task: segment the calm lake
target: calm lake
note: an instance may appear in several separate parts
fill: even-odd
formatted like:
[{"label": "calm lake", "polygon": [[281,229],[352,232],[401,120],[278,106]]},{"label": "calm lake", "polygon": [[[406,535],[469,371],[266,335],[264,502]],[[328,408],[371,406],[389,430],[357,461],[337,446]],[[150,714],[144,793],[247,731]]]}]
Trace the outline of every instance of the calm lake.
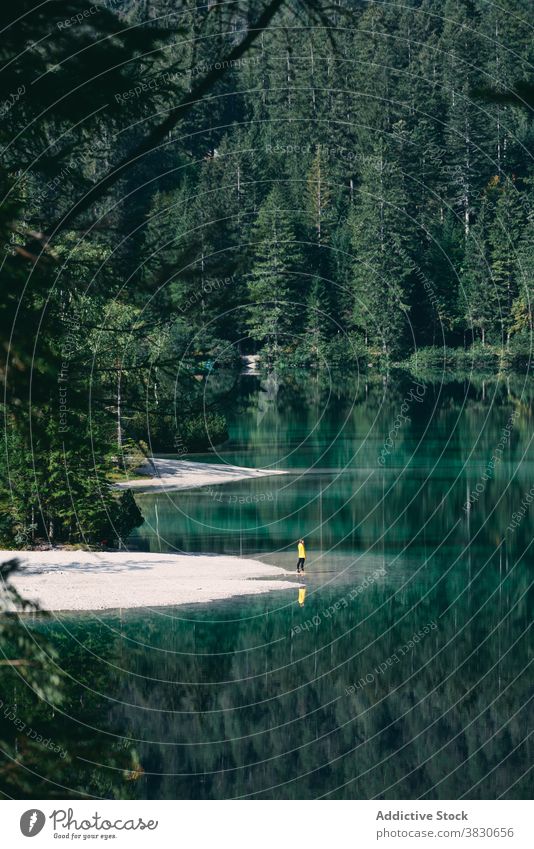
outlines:
[{"label": "calm lake", "polygon": [[[532,723],[528,593],[532,570],[534,467],[532,403],[520,381],[512,387],[504,381],[426,382],[407,376],[389,380],[241,377],[237,386],[229,386],[229,441],[217,450],[191,459],[287,470],[291,474],[184,492],[142,496],[138,499],[146,521],[131,540],[132,549],[242,554],[296,570],[296,540],[303,535],[308,549],[305,599],[290,591],[208,605],[81,615],[56,614],[50,622],[35,621],[33,633],[47,635],[61,654],[61,666],[71,677],[71,697],[55,718],[71,756],[71,774],[57,779],[55,754],[42,765],[45,776],[93,795],[159,798],[526,798],[532,793],[528,770],[533,758],[528,738]],[[216,375],[206,380],[206,403],[219,389]],[[136,770],[123,773],[125,757],[135,760]]]}]

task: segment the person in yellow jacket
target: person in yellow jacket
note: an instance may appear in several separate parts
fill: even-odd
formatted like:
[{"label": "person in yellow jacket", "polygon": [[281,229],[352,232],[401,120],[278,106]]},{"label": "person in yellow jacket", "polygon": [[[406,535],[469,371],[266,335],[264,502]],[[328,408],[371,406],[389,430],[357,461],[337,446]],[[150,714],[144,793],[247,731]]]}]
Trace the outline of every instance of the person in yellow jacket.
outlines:
[{"label": "person in yellow jacket", "polygon": [[306,558],[306,553],[304,541],[303,539],[299,539],[298,544],[298,553],[297,574],[304,573],[305,562]]}]

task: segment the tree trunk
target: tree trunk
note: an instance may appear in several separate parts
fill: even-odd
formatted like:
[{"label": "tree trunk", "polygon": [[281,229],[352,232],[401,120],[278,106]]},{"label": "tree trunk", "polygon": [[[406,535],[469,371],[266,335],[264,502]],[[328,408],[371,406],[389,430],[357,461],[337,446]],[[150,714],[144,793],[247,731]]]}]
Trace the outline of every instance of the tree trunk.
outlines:
[{"label": "tree trunk", "polygon": [[122,438],[121,415],[121,372],[120,363],[118,363],[117,392],[117,444],[120,453],[122,450]]}]

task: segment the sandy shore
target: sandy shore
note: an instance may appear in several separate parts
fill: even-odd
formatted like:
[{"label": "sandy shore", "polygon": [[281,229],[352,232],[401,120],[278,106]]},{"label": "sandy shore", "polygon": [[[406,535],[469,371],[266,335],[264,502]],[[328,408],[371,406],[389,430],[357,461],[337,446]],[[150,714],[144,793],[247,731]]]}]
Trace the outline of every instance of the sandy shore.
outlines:
[{"label": "sandy shore", "polygon": [[164,490],[177,490],[216,485],[266,476],[288,474],[284,471],[276,470],[255,469],[224,464],[213,464],[188,461],[154,458],[151,462],[147,463],[138,470],[140,475],[146,475],[146,477],[136,477],[116,484],[116,488],[147,491]]},{"label": "sandy shore", "polygon": [[120,608],[150,607],[208,602],[240,595],[253,595],[270,591],[287,589],[297,591],[299,583],[282,579],[293,575],[283,569],[253,560],[229,556],[194,554],[181,555],[134,552],[97,552],[56,550],[39,552],[0,551],[0,563],[17,557],[21,569],[12,576],[12,583],[24,598],[38,602],[42,609],[52,611],[98,610]]}]

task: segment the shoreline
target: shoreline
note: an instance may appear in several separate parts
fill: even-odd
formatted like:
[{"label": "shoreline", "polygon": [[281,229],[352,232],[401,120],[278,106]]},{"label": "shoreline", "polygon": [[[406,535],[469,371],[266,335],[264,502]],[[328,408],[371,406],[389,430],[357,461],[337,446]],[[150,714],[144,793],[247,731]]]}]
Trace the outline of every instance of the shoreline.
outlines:
[{"label": "shoreline", "polygon": [[160,458],[153,458],[139,468],[140,477],[114,483],[114,488],[121,490],[151,491],[166,490],[176,491],[201,487],[217,485],[238,481],[259,478],[268,476],[289,474],[288,472],[279,470],[257,469],[226,464],[214,464],[197,462],[185,460],[176,460]]},{"label": "shoreline", "polygon": [[24,599],[38,603],[41,610],[49,612],[70,611],[90,611],[132,608],[171,606],[218,601],[237,596],[244,596],[289,589],[297,591],[302,582],[284,580],[295,575],[280,567],[268,565],[255,560],[223,555],[199,554],[168,554],[137,552],[92,552],[79,550],[21,551],[1,550],[0,563],[17,558],[20,568],[10,576],[10,582]]}]

